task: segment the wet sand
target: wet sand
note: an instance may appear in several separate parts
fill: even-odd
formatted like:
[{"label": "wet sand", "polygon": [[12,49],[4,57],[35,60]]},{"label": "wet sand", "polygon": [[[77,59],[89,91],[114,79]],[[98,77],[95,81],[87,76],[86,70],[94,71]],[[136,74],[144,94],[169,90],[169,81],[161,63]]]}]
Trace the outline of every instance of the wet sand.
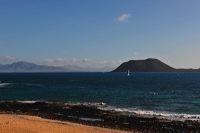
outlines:
[{"label": "wet sand", "polygon": [[116,130],[109,129],[96,127],[91,126],[87,126],[79,124],[71,123],[67,122],[63,122],[45,119],[39,117],[23,115],[17,115],[1,114],[0,117],[0,132],[3,133],[127,133],[127,132]]}]

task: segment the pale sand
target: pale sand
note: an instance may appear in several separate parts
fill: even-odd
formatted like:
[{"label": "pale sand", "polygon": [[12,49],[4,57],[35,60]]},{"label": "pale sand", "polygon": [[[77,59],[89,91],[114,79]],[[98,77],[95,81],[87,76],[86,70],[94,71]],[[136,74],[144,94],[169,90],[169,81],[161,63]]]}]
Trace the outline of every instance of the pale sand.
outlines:
[{"label": "pale sand", "polygon": [[39,117],[32,116],[18,115],[0,114],[0,133],[127,133],[123,131],[109,129],[96,127],[83,125],[79,124],[72,123],[68,122],[63,122],[51,120],[44,119]]}]

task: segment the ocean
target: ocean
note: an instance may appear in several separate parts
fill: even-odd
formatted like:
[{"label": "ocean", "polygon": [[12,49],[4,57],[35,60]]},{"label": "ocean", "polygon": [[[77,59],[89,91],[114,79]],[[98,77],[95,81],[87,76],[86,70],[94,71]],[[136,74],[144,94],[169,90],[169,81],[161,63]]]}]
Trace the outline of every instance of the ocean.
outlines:
[{"label": "ocean", "polygon": [[35,100],[49,101],[73,103],[107,103],[107,109],[114,109],[120,111],[157,115],[183,117],[200,118],[200,73],[133,73],[129,76],[124,73],[0,73],[0,100],[3,101],[11,100],[24,101],[37,101]]}]

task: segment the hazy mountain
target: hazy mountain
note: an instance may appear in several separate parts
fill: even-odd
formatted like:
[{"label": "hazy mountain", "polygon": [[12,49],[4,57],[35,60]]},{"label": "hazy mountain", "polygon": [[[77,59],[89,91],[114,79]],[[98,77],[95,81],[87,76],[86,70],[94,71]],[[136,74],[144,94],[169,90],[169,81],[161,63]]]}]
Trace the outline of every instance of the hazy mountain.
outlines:
[{"label": "hazy mountain", "polygon": [[31,63],[20,61],[22,62],[17,62],[10,64],[0,65],[0,72],[61,72],[66,71],[68,70],[61,67],[55,67],[51,66],[39,65]]},{"label": "hazy mountain", "polygon": [[0,72],[103,72],[110,71],[114,68],[108,67],[101,67],[97,68],[89,67],[82,67],[73,65],[61,66],[51,66],[43,65],[39,65],[32,63],[21,61],[20,62],[16,62],[11,64],[0,64]]},{"label": "hazy mountain", "polygon": [[114,70],[112,71],[115,72],[127,72],[129,70],[132,72],[200,72],[200,69],[177,69],[170,66],[157,59],[149,58],[150,59],[142,60],[131,60],[127,62],[122,63],[121,65]]}]

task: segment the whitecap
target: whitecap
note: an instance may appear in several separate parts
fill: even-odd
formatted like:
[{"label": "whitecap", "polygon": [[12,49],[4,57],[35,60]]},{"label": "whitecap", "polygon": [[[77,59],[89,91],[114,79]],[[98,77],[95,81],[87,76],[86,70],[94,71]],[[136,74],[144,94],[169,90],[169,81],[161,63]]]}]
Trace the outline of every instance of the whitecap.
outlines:
[{"label": "whitecap", "polygon": [[20,100],[17,102],[21,103],[32,104],[38,102],[36,101],[20,101]]},{"label": "whitecap", "polygon": [[4,83],[0,82],[0,88],[3,87],[5,87],[11,85],[11,83]]}]

